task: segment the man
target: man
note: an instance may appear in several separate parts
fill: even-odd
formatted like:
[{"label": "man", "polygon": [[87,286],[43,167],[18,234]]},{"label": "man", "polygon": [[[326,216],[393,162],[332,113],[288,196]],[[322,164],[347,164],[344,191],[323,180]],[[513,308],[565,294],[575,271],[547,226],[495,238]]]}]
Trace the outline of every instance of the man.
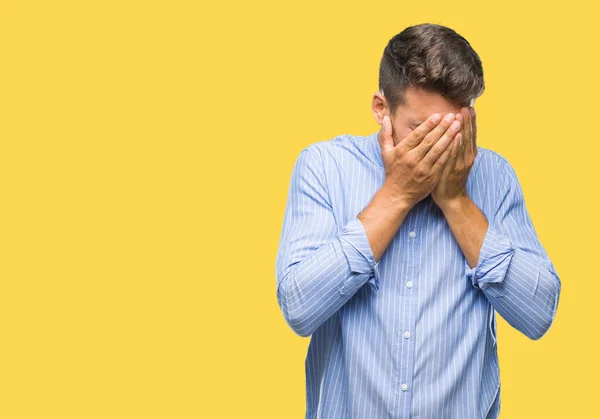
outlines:
[{"label": "man", "polygon": [[481,60],[467,41],[453,30],[440,25],[424,24],[408,27],[389,41],[380,64],[379,91],[373,95],[372,110],[381,130],[366,137],[345,135],[312,144],[301,151],[294,165],[276,263],[277,299],[287,323],[299,336],[311,336],[306,362],[307,418],[410,418],[431,419],[497,418],[500,411],[500,382],[496,340],[496,310],[511,325],[533,340],[543,337],[554,321],[562,284],[532,225],[516,173],[507,160],[494,151],[476,146],[477,128],[473,101],[485,90]]}]

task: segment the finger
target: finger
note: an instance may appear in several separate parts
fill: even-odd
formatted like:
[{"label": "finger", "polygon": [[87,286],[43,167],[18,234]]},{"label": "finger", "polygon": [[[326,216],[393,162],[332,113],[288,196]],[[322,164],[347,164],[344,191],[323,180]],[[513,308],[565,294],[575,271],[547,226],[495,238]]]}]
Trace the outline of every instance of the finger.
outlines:
[{"label": "finger", "polygon": [[443,153],[450,144],[455,136],[460,130],[460,124],[458,121],[454,121],[445,131],[442,136],[442,137],[435,141],[435,142],[421,161],[428,167],[432,167],[435,162]]},{"label": "finger", "polygon": [[474,107],[470,107],[472,119],[471,128],[472,126],[473,149],[475,154],[477,153],[477,141],[476,143],[477,137],[477,126],[476,115]]},{"label": "finger", "polygon": [[[458,141],[451,141],[450,145],[449,145],[435,162],[433,170],[434,173],[439,174],[440,170],[442,172],[442,176],[446,176],[452,171],[454,167],[454,163],[456,159],[456,155],[458,154]],[[459,133],[455,135],[461,135]]]},{"label": "finger", "polygon": [[[455,115],[452,113],[448,113],[436,127],[426,135],[424,139],[416,146],[412,152],[418,161],[424,159],[434,146],[443,138],[444,134],[450,130],[452,134],[450,138],[446,138],[449,142],[460,128],[460,122],[455,121]],[[438,147],[443,147],[436,156],[437,159],[447,144],[445,144]]]},{"label": "finger", "polygon": [[[464,137],[465,124],[464,123],[464,115],[460,112],[456,114],[457,121],[458,120],[459,120],[461,124],[461,131],[460,129],[461,134],[461,138]],[[457,144],[460,146],[463,144]],[[458,151],[460,151],[459,149]]]},{"label": "finger", "polygon": [[408,151],[414,149],[426,136],[430,132],[437,127],[441,119],[441,115],[437,113],[434,113],[425,121],[421,124],[413,131],[407,136],[398,143],[397,147],[403,148],[403,151]]},{"label": "finger", "polygon": [[394,150],[393,131],[391,121],[389,115],[384,115],[381,131],[381,134],[378,140],[382,151]]},{"label": "finger", "polygon": [[453,170],[455,166],[456,161],[459,155],[462,136],[462,132],[457,133],[452,142],[452,145],[447,148],[451,148],[451,152],[446,165],[447,169],[444,172],[444,174]]},{"label": "finger", "polygon": [[468,114],[469,120],[468,128],[469,132],[469,135],[467,143],[465,145],[466,149],[465,153],[469,153],[465,155],[473,156],[474,152],[473,145],[474,147],[473,138],[473,120],[472,115],[470,109],[470,107],[466,107],[468,108],[465,108],[466,114]]},{"label": "finger", "polygon": [[458,121],[461,122],[461,127],[464,127],[464,117],[462,113],[460,112],[455,115],[455,116]]},{"label": "finger", "polygon": [[463,134],[464,133],[461,132],[457,133],[453,140],[453,149],[450,158],[451,161],[455,162],[458,158],[460,154],[460,149],[462,141]]},{"label": "finger", "polygon": [[464,124],[463,125],[464,129],[463,134],[463,139],[460,152],[458,158],[464,161],[466,156],[472,153],[471,122],[471,117],[469,109],[467,107],[463,107],[460,111],[463,116],[464,120]]}]

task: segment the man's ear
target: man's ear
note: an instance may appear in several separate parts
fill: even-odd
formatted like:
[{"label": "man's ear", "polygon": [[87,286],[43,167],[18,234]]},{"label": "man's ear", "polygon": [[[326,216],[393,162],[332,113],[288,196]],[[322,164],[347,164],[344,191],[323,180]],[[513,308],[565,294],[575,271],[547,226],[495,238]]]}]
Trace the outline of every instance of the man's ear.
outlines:
[{"label": "man's ear", "polygon": [[375,119],[378,124],[381,125],[383,124],[383,119],[385,115],[390,115],[387,100],[384,95],[382,91],[374,92],[372,103],[372,111]]}]

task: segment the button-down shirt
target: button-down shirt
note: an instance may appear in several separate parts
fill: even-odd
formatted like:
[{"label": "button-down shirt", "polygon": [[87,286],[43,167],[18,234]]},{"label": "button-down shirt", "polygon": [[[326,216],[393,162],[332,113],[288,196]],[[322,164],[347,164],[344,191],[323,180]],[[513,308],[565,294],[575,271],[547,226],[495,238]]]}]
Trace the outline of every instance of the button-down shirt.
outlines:
[{"label": "button-down shirt", "polygon": [[385,179],[385,171],[376,132],[369,136],[344,135],[311,144],[300,152],[294,164],[275,266],[278,304],[289,327],[298,335],[311,338],[305,362],[306,384],[306,418],[341,419],[417,418],[426,419],[498,418],[500,408],[500,381],[496,339],[496,311],[512,326],[531,339],[539,339],[548,331],[555,318],[561,286],[559,276],[539,240],[525,205],[523,193],[515,172],[507,160],[492,150],[480,147],[467,181],[467,193],[489,222],[476,267],[469,266],[442,213],[430,195],[413,206],[379,261],[375,261],[364,227],[357,216],[368,204]]}]

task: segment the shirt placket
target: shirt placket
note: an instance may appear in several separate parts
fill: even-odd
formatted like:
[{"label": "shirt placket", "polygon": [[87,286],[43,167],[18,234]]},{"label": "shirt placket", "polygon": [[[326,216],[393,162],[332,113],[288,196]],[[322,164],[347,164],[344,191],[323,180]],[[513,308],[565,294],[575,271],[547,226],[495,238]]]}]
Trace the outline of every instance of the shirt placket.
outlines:
[{"label": "shirt placket", "polygon": [[418,280],[417,247],[420,243],[417,222],[418,217],[412,216],[405,219],[408,228],[403,230],[404,247],[407,251],[407,262],[401,289],[402,307],[400,327],[396,334],[399,340],[400,356],[399,363],[400,367],[399,376],[399,400],[397,414],[397,418],[409,418],[413,390],[413,364],[415,345],[415,336],[416,314],[418,299],[417,294]]}]

